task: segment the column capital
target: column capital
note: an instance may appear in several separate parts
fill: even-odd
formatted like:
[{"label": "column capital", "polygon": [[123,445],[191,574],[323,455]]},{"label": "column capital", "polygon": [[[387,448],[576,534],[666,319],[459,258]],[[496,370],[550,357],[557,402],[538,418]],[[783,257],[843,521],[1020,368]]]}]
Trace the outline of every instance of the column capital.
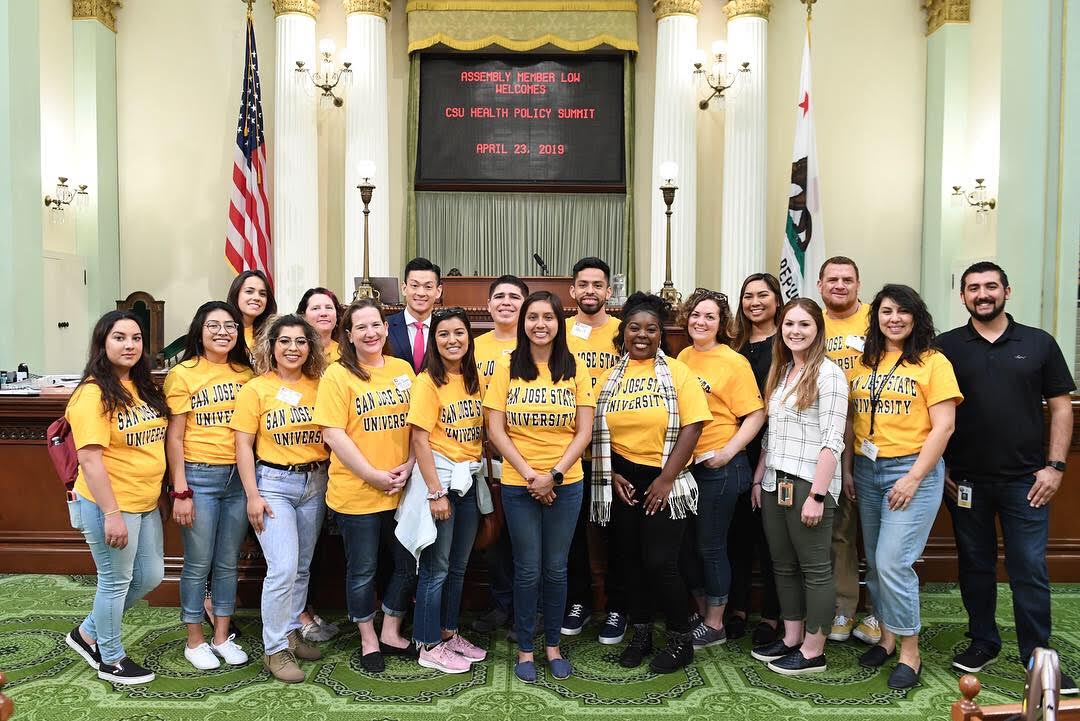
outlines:
[{"label": "column capital", "polygon": [[655,17],[657,21],[666,17],[674,15],[686,15],[697,16],[701,8],[701,0],[653,0],[652,9]]},{"label": "column capital", "polygon": [[762,18],[768,20],[772,5],[771,0],[732,0],[722,7],[729,21],[735,18],[749,16]]},{"label": "column capital", "polygon": [[272,0],[273,8],[276,16],[291,13],[304,14],[316,19],[319,10],[319,6],[317,0]]},{"label": "column capital", "polygon": [[115,33],[116,29],[116,12],[122,5],[122,0],[72,0],[72,19],[89,19],[96,20]]},{"label": "column capital", "polygon": [[972,0],[919,0],[922,8],[926,13],[927,29],[925,34],[930,35],[947,23],[969,23]]},{"label": "column capital", "polygon": [[375,15],[385,20],[389,17],[391,10],[391,0],[342,0],[342,4],[346,15],[357,13]]}]

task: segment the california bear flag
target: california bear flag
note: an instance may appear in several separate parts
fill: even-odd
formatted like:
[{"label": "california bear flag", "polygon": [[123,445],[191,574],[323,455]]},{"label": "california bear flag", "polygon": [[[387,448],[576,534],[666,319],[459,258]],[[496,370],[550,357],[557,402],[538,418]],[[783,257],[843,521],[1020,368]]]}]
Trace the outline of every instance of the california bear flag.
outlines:
[{"label": "california bear flag", "polygon": [[824,258],[824,238],[815,135],[813,118],[815,98],[811,88],[810,34],[808,26],[803,52],[792,160],[791,177],[785,238],[782,248],[779,277],[785,301],[801,296],[817,297],[816,286],[816,275]]}]

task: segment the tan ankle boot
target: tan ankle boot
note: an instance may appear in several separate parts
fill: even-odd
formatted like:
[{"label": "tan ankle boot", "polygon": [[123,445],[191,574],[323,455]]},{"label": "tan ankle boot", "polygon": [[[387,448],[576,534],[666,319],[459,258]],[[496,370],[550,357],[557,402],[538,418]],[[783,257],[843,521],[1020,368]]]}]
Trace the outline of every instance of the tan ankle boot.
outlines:
[{"label": "tan ankle boot", "polygon": [[263,666],[274,678],[286,683],[297,683],[305,681],[305,675],[298,665],[292,652],[287,648],[270,655],[263,655]]},{"label": "tan ankle boot", "polygon": [[298,629],[294,629],[287,636],[290,651],[299,659],[311,661],[322,659],[321,651],[316,647],[305,642],[302,637]]}]

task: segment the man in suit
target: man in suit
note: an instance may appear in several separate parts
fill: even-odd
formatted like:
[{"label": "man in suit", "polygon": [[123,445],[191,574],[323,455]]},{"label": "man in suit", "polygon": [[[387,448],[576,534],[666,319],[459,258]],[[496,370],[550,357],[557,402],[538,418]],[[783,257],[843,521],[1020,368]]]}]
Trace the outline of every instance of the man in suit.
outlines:
[{"label": "man in suit", "polygon": [[403,311],[388,317],[389,354],[409,362],[417,374],[422,370],[429,336],[431,312],[442,293],[441,273],[439,266],[424,258],[418,257],[409,261],[405,266],[402,287],[406,307]]}]

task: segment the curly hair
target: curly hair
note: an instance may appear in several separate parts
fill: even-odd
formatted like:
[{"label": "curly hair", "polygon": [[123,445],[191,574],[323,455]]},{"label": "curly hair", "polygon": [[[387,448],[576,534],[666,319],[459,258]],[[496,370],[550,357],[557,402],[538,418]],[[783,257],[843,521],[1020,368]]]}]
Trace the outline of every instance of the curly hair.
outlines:
[{"label": "curly hair", "polygon": [[719,311],[719,322],[715,339],[717,343],[724,345],[730,345],[732,341],[731,330],[733,321],[730,306],[726,295],[717,291],[697,287],[680,307],[678,314],[678,322],[681,327],[688,330],[690,316],[700,303],[707,300],[714,302],[717,306]]},{"label": "curly hair", "polygon": [[256,374],[261,375],[278,368],[274,354],[274,347],[282,329],[288,327],[299,327],[303,329],[304,336],[308,342],[308,356],[301,369],[302,374],[311,379],[321,378],[327,364],[321,342],[313,327],[305,319],[293,314],[268,318],[267,332],[258,336],[252,354],[253,364]]},{"label": "curly hair", "polygon": [[861,361],[867,368],[876,368],[886,353],[886,341],[878,316],[883,301],[889,299],[903,311],[912,314],[912,331],[908,337],[904,339],[901,360],[911,365],[921,365],[923,355],[928,351],[936,348],[936,333],[932,317],[925,303],[916,291],[908,286],[900,284],[886,284],[875,296],[870,307],[869,316],[870,320]]},{"label": "curly hair", "polygon": [[660,348],[666,354],[670,354],[667,341],[666,325],[671,321],[672,309],[669,303],[657,295],[640,291],[636,291],[627,298],[622,308],[621,318],[617,333],[613,340],[620,354],[627,353],[624,337],[626,327],[631,316],[640,312],[650,313],[656,317],[659,323],[661,333]]}]

